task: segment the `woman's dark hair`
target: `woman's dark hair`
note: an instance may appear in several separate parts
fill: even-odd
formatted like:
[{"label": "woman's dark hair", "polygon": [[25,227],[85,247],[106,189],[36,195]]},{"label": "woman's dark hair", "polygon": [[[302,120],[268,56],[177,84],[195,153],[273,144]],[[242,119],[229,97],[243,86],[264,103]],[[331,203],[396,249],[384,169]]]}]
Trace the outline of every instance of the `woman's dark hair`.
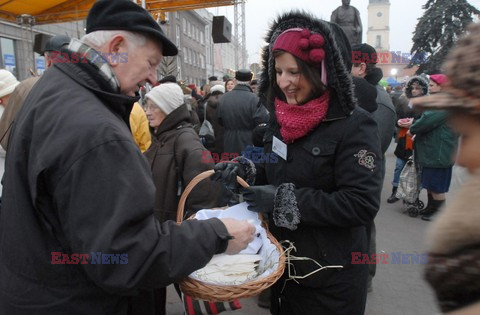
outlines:
[{"label": "woman's dark hair", "polygon": [[[299,72],[304,76],[307,81],[311,82],[313,87],[311,95],[307,98],[306,102],[319,97],[327,90],[326,86],[322,83],[321,78],[321,70],[292,55],[294,58],[297,64]],[[283,93],[277,84],[275,76],[270,82],[270,86],[267,93],[267,103],[270,111],[274,110],[273,105],[275,97],[283,101],[287,101]],[[273,58],[276,58],[287,52],[281,50],[277,50],[272,53]]]}]

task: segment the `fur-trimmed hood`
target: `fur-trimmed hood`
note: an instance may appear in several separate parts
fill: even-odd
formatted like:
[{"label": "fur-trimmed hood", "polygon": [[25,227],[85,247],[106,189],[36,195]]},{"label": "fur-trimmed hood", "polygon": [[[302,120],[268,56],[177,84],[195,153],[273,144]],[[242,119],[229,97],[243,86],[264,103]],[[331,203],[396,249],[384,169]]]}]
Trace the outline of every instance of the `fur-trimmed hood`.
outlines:
[{"label": "fur-trimmed hood", "polygon": [[[267,95],[272,80],[276,80],[276,76],[272,51],[273,45],[280,34],[284,31],[291,28],[307,28],[313,33],[319,33],[323,35],[325,39],[325,43],[323,48],[325,51],[325,64],[327,71],[327,86],[330,92],[329,112],[327,114],[327,119],[350,115],[356,104],[356,100],[354,96],[352,80],[350,75],[351,65],[351,49],[347,37],[341,28],[336,24],[321,20],[308,13],[296,10],[284,14],[277,18],[272,24],[265,39],[268,45],[264,47],[262,54],[262,62],[263,70],[260,76],[259,90],[259,94]],[[270,103],[265,105],[272,113],[274,110],[274,105]]]},{"label": "fur-trimmed hood", "polygon": [[434,221],[427,235],[427,244],[430,252],[437,254],[451,254],[461,249],[480,244],[480,231],[479,227],[480,217],[480,213],[478,206],[480,199],[480,170],[479,168],[456,194],[450,202],[447,201],[447,205]]},{"label": "fur-trimmed hood", "polygon": [[429,94],[429,84],[426,79],[420,76],[413,76],[408,80],[406,85],[405,92],[406,96],[410,99],[413,97],[412,92],[412,87],[413,83],[417,83],[421,86],[423,91],[423,95],[421,96],[425,96]]}]

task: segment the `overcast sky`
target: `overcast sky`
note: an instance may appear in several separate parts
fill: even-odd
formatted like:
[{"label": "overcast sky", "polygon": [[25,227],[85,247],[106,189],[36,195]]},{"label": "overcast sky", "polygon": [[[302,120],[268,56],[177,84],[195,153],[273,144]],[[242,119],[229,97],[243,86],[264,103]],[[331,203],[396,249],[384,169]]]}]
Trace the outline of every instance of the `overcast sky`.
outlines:
[{"label": "overcast sky", "polygon": [[[264,43],[263,38],[272,20],[276,18],[279,14],[294,9],[303,9],[316,15],[321,18],[328,20],[330,19],[331,12],[341,5],[341,0],[247,0],[245,6],[246,12],[246,36],[247,48],[249,55],[249,63],[258,62],[260,50]],[[412,34],[417,23],[417,19],[422,16],[424,11],[422,7],[428,0],[390,0],[390,50],[395,51],[410,52],[412,45]],[[366,33],[368,22],[368,13],[367,8],[370,0],[351,0],[351,5],[355,6],[360,12],[364,30],[363,41],[366,42]],[[216,15],[225,15],[233,25],[234,21],[233,16],[234,11],[233,6],[208,9]],[[469,0],[469,3],[480,9],[480,0]]]}]

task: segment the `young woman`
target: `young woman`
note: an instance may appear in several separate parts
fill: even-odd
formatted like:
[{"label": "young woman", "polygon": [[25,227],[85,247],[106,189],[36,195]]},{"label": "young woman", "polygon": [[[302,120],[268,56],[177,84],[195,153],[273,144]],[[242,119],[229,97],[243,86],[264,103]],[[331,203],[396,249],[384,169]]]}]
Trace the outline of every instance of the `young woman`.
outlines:
[{"label": "young woman", "polygon": [[[269,160],[262,164],[256,164],[255,185],[243,191],[243,197],[249,204],[249,210],[270,213],[270,229],[279,241],[291,241],[296,250],[290,254],[305,260],[292,260],[293,265],[272,288],[271,314],[364,314],[368,273],[367,264],[358,264],[352,255],[368,254],[368,237],[366,228],[373,220],[378,210],[381,186],[382,156],[376,123],[370,114],[357,106],[353,96],[350,65],[351,52],[347,39],[339,27],[302,12],[292,12],[282,16],[272,26],[266,39],[269,44],[264,50],[263,59],[264,71],[260,80],[259,93],[267,96],[267,104],[271,117],[269,127],[263,138],[265,154],[278,156],[274,163]],[[217,165],[218,177],[228,181],[232,174],[253,174],[246,162]],[[316,262],[323,266],[337,265],[343,268],[320,270]]]},{"label": "young woman", "polygon": [[226,92],[230,92],[235,86],[235,84],[234,79],[230,79],[232,78],[228,79],[225,83],[225,88]]}]

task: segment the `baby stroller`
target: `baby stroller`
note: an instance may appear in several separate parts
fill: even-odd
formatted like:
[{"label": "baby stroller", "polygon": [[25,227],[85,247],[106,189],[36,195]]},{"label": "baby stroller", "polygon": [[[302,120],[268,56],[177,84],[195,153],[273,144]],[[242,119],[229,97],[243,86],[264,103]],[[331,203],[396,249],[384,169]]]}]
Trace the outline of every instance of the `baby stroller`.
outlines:
[{"label": "baby stroller", "polygon": [[419,195],[421,190],[420,171],[416,165],[414,161],[414,157],[412,155],[408,160],[401,172],[400,177],[399,185],[396,193],[396,197],[403,200],[404,212],[407,212],[409,216],[413,217],[417,217],[419,213],[425,206],[423,202],[419,199]]}]

